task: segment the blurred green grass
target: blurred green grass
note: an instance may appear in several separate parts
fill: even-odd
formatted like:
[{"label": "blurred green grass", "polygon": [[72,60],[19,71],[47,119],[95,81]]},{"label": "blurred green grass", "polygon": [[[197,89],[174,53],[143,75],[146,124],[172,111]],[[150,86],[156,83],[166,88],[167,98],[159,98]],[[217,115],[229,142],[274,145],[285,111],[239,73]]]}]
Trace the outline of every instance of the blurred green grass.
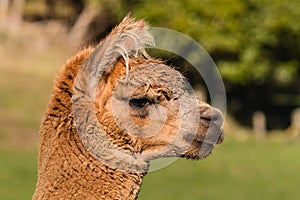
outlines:
[{"label": "blurred green grass", "polygon": [[36,138],[40,123],[47,106],[47,103],[50,98],[51,90],[53,84],[53,80],[55,75],[67,57],[67,53],[60,48],[59,47],[39,48],[27,38],[11,38],[8,36],[1,40],[0,41],[0,92],[0,147],[9,147],[13,146],[17,148],[21,146],[23,147],[30,148],[36,144]]},{"label": "blurred green grass", "polygon": [[[238,131],[231,130],[223,144],[217,147],[212,156],[207,159],[198,162],[184,159],[179,159],[171,165],[163,169],[149,173],[144,180],[139,197],[140,200],[155,199],[205,199],[216,200],[225,199],[238,200],[262,199],[269,200],[286,199],[290,200],[299,199],[300,193],[298,186],[300,179],[299,171],[300,167],[300,143],[289,143],[282,140],[272,139],[262,143],[257,143],[250,137],[242,142],[231,137]],[[16,42],[11,40],[6,42],[0,41],[0,124],[0,199],[9,200],[30,199],[33,193],[37,176],[37,137],[40,122],[45,111],[50,97],[54,76],[68,56],[64,48],[51,46],[44,49],[33,47],[30,43],[22,41]]]},{"label": "blurred green grass", "polygon": [[35,186],[36,181],[37,167],[37,153],[33,151],[9,150],[0,150],[0,199],[7,200],[20,200],[31,199]]},{"label": "blurred green grass", "polygon": [[[182,159],[178,159],[175,163],[163,169],[149,173],[145,178],[140,192],[139,199],[143,200],[152,199],[160,199],[165,200],[172,199],[202,199],[219,200],[223,199],[240,200],[264,199],[277,200],[285,199],[290,200],[299,199],[300,193],[299,186],[300,176],[299,172],[300,166],[300,158],[299,160],[300,148],[299,143],[287,143],[280,141],[270,141],[258,144],[251,140],[243,142],[238,142],[229,138],[225,143],[217,147],[212,156],[202,161],[194,161]],[[0,150],[0,199],[11,200],[26,199],[30,199],[33,193],[35,185],[37,169],[36,159],[37,153],[33,151],[7,150]]]},{"label": "blurred green grass", "polygon": [[215,200],[228,199],[235,200],[269,199],[275,200],[286,199],[288,200],[299,199],[300,193],[298,186],[300,179],[299,168],[300,170],[300,158],[299,160],[300,148],[299,143],[288,143],[280,141],[270,141],[263,143],[257,143],[252,140],[242,142],[238,142],[229,138],[228,141],[218,147],[215,151],[212,156],[205,160],[199,162],[181,159],[169,167],[159,171],[154,172],[145,177],[144,183],[141,190],[140,199],[146,200],[149,199],[206,199]]}]

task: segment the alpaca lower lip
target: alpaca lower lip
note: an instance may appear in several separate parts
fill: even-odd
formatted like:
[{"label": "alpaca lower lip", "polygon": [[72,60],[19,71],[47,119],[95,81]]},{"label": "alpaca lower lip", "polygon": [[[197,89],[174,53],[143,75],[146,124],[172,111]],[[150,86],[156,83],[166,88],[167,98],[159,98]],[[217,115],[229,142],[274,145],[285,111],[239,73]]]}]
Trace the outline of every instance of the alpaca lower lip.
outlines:
[{"label": "alpaca lower lip", "polygon": [[185,140],[190,143],[196,143],[200,144],[204,142],[212,144],[221,144],[224,140],[224,131],[222,128],[215,125],[214,125],[210,128],[211,129],[207,128],[206,134],[201,134],[201,132],[197,133],[190,133],[185,136]]},{"label": "alpaca lower lip", "polygon": [[192,149],[191,149],[185,154],[181,156],[188,159],[196,159],[194,160],[202,159],[207,157],[211,154],[213,149],[214,149],[214,144],[207,143],[202,141],[198,141],[196,145],[194,142]]},{"label": "alpaca lower lip", "polygon": [[[190,134],[188,138],[186,138],[187,140],[192,141],[191,148],[181,157],[184,157],[188,159],[200,159],[207,158],[212,152],[216,144],[221,144],[224,140],[224,132],[221,128],[217,128],[217,125],[213,127],[217,129],[211,129],[207,134],[209,135],[198,135]],[[195,139],[191,140],[191,138],[193,135]]]},{"label": "alpaca lower lip", "polygon": [[221,144],[224,140],[224,132],[221,128],[219,131],[221,131],[215,134],[219,134],[218,140],[215,142],[214,143],[210,143],[205,141],[201,141],[197,144],[199,144],[199,154],[198,159],[205,158],[209,156],[212,152],[215,147],[215,145]]},{"label": "alpaca lower lip", "polygon": [[199,148],[200,148],[197,158],[200,159],[208,157],[212,152],[215,146],[214,144],[206,143],[207,142],[203,142],[201,143]]}]

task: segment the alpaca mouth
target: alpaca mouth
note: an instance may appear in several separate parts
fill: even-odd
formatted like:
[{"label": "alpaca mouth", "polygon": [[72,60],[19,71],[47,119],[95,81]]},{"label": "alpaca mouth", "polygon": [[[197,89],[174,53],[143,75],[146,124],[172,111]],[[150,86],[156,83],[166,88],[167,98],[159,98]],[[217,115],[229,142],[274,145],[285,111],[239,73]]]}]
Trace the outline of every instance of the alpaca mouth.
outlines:
[{"label": "alpaca mouth", "polygon": [[205,120],[200,124],[207,129],[206,134],[193,134],[193,139],[191,143],[191,145],[189,149],[185,154],[180,157],[183,157],[189,159],[197,159],[195,160],[206,158],[210,155],[215,147],[215,145],[221,144],[224,140],[224,132],[222,128],[219,124],[214,122],[210,122],[209,120]]},{"label": "alpaca mouth", "polygon": [[199,159],[206,158],[211,154],[216,145],[221,144],[224,140],[224,132],[221,128],[219,131],[220,132],[215,133],[216,136],[215,137],[219,136],[217,140],[216,141],[212,143],[204,140],[205,141],[199,141],[198,143],[198,147],[199,151],[198,152],[198,156],[195,157],[195,159]]}]

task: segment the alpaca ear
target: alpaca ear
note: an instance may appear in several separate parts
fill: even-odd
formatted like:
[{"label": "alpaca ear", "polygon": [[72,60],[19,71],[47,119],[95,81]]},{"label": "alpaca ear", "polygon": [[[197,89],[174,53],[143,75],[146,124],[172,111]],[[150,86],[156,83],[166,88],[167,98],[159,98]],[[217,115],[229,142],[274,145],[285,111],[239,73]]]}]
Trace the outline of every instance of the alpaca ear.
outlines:
[{"label": "alpaca ear", "polygon": [[148,47],[154,47],[154,39],[148,31],[149,27],[145,21],[141,20],[137,20],[137,21],[127,15],[118,26],[114,28],[110,34],[103,40],[99,43],[95,49],[83,64],[81,68],[80,72],[77,76],[77,80],[74,88],[77,92],[81,92],[85,91],[85,94],[92,98],[95,98],[96,88],[98,83],[103,73],[107,70],[111,71],[118,58],[122,56],[125,61],[126,69],[126,77],[129,73],[128,59],[132,56],[141,53],[147,58],[147,53],[143,50]]},{"label": "alpaca ear", "polygon": [[114,65],[119,57],[123,57],[126,64],[127,77],[129,71],[128,60],[130,57],[136,55],[140,52],[143,54],[144,48],[154,46],[154,39],[148,31],[148,25],[142,20],[137,21],[127,16],[126,16],[118,26],[103,40],[99,44],[82,65],[76,77],[74,84],[72,100],[72,107],[75,125],[79,136],[84,146],[90,153],[93,156],[101,162],[111,168],[125,171],[138,172],[145,172],[147,169],[147,163],[138,155],[126,152],[123,150],[113,145],[107,138],[106,134],[101,130],[94,108],[94,104],[98,82],[105,71],[109,73],[112,71]]}]

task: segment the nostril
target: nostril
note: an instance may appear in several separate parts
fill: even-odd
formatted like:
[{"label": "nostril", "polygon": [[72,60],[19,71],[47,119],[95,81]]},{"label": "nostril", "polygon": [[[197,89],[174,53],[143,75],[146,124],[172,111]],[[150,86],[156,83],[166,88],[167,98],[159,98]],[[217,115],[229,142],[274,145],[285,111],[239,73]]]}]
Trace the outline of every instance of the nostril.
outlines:
[{"label": "nostril", "polygon": [[222,126],[224,120],[222,112],[218,109],[217,108],[213,108],[209,105],[205,103],[205,104],[200,106],[200,118],[208,121],[212,121],[217,124],[217,125]]},{"label": "nostril", "polygon": [[203,101],[200,105],[200,118],[210,121],[212,118],[212,107],[206,103],[204,102]]}]

